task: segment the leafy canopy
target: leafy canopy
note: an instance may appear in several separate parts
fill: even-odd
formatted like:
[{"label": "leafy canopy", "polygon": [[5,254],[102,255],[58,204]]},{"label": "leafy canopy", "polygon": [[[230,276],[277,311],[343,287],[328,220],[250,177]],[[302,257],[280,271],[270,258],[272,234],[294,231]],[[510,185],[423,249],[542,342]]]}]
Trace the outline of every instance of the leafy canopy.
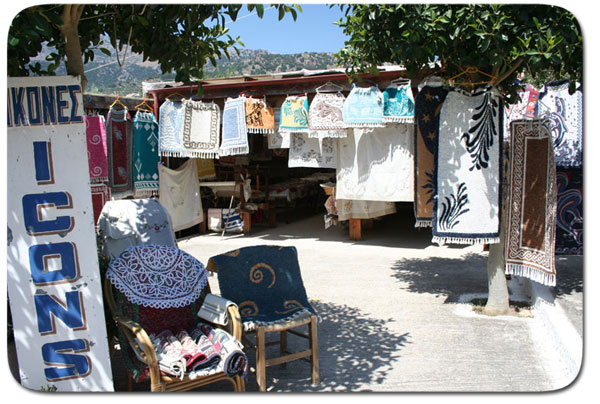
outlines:
[{"label": "leafy canopy", "polygon": [[[94,4],[86,5],[78,22],[78,29],[84,63],[94,59],[94,51],[99,50],[110,55],[105,43],[107,39],[117,51],[117,58],[122,63],[127,51],[142,54],[145,60],[158,61],[164,74],[175,71],[177,81],[188,82],[203,78],[203,68],[209,60],[215,66],[218,58],[224,55],[228,57],[231,50],[239,52],[238,46],[244,46],[239,37],[231,37],[226,26],[226,16],[235,21],[243,6],[239,4],[214,4],[184,5],[159,4]],[[64,23],[60,17],[64,5],[41,5],[25,9],[13,19],[8,36],[8,74],[13,76],[54,74],[57,67],[66,59],[65,46],[59,27]],[[302,7],[274,4],[280,21],[289,12],[295,20]],[[46,66],[30,62],[42,49],[44,43],[53,51],[45,58],[50,64]],[[262,18],[265,11],[264,5],[250,4],[246,7]]]},{"label": "leafy canopy", "polygon": [[346,15],[337,23],[350,38],[345,44],[345,48],[336,54],[339,61],[352,73],[375,71],[376,66],[388,62],[404,65],[410,78],[422,78],[430,74],[437,74],[447,79],[465,71],[466,67],[475,67],[482,71],[497,77],[495,84],[504,92],[510,94],[516,90],[515,81],[518,73],[525,72],[532,84],[539,85],[549,78],[570,78],[573,85],[575,81],[582,82],[583,59],[582,34],[575,17],[569,12],[559,7],[542,5],[446,4],[416,4],[412,5],[390,4],[377,5],[369,4],[339,5]]}]

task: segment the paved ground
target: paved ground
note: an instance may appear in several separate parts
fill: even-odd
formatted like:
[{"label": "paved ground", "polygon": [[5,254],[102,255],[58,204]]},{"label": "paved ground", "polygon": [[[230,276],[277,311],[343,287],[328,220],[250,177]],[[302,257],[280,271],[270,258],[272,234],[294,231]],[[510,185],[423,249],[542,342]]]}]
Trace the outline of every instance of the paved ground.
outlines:
[{"label": "paved ground", "polygon": [[[337,227],[324,230],[322,215],[312,216],[273,228],[254,226],[251,236],[208,234],[180,240],[179,247],[206,263],[211,256],[243,246],[262,244],[293,245],[297,247],[304,282],[308,295],[322,319],[319,325],[320,385],[310,386],[310,365],[302,361],[291,362],[285,369],[278,366],[267,369],[267,384],[270,391],[279,392],[540,392],[560,389],[572,382],[578,373],[566,365],[560,341],[548,341],[547,324],[534,308],[533,317],[521,318],[508,316],[490,317],[475,314],[465,302],[474,297],[485,297],[487,292],[486,253],[480,246],[439,246],[432,244],[430,231],[413,229],[411,212],[401,212],[381,221],[364,234],[361,242],[350,242],[347,230]],[[568,324],[580,338],[583,334],[582,289],[583,260],[579,257],[557,258],[559,286],[550,290],[562,308]],[[527,282],[514,276],[508,288],[515,299],[529,297]],[[123,371],[114,365],[116,390],[124,390]],[[247,391],[256,391],[255,377],[250,373],[247,384]],[[231,387],[224,385],[201,389],[205,391],[228,391]],[[219,292],[216,276],[209,279],[213,292]],[[146,390],[148,385],[135,385],[135,390]],[[290,336],[290,347],[298,346]],[[255,359],[250,355],[251,366]]]}]

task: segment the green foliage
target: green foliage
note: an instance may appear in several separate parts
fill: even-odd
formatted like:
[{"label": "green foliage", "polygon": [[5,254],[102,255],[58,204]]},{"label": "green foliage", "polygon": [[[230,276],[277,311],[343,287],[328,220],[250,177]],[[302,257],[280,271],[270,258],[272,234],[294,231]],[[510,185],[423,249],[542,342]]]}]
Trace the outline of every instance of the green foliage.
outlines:
[{"label": "green foliage", "polygon": [[437,74],[447,79],[463,72],[469,65],[498,78],[496,85],[506,93],[513,93],[516,89],[514,82],[519,72],[525,71],[533,80],[550,75],[556,78],[570,78],[572,82],[582,82],[583,56],[582,35],[575,17],[564,9],[555,6],[539,5],[449,4],[394,4],[372,5],[340,5],[346,16],[337,23],[350,38],[337,56],[339,60],[352,74],[372,71],[378,65],[387,62],[405,65],[409,76],[419,79],[431,74]]}]

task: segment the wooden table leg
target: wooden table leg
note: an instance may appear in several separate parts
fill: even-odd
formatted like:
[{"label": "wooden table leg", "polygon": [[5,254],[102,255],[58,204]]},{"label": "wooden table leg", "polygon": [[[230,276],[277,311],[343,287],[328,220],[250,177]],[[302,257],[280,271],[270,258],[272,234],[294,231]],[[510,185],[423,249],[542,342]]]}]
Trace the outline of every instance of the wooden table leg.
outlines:
[{"label": "wooden table leg", "polygon": [[361,239],[361,219],[357,219],[351,218],[350,221],[349,227],[350,239],[354,241],[360,241]]}]

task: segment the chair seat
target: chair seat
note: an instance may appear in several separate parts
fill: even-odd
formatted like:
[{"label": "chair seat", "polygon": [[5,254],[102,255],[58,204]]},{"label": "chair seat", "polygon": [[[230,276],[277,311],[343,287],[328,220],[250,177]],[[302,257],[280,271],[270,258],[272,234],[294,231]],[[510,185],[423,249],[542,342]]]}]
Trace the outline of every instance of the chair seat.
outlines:
[{"label": "chair seat", "polygon": [[270,332],[283,331],[307,324],[310,322],[311,318],[314,314],[307,310],[303,310],[283,319],[271,322],[260,322],[246,321],[242,318],[244,332],[251,332],[255,331],[257,327],[263,327],[266,332]]}]

